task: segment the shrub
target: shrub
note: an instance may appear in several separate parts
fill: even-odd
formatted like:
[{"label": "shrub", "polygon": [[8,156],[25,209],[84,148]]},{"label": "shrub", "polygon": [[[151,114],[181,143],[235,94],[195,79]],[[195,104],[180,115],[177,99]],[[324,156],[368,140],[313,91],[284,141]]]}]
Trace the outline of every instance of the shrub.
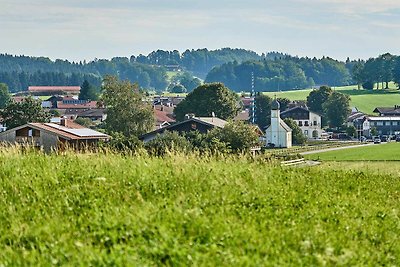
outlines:
[{"label": "shrub", "polygon": [[167,131],[160,135],[159,135],[154,139],[148,142],[144,146],[150,155],[157,156],[163,156],[170,152],[176,152],[180,153],[181,152],[186,153],[192,150],[192,145],[185,137],[180,135],[176,132],[171,132]]}]

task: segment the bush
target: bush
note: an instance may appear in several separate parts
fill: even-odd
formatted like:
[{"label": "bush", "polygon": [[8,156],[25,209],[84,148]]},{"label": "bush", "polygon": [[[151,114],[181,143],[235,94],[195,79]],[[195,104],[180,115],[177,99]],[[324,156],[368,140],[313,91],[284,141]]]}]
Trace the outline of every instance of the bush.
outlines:
[{"label": "bush", "polygon": [[374,82],[370,81],[367,81],[363,83],[362,86],[363,88],[369,90],[373,90],[374,86]]},{"label": "bush", "polygon": [[108,148],[114,151],[125,152],[132,152],[137,151],[141,148],[143,147],[143,143],[137,137],[132,135],[132,136],[127,137],[125,136],[121,133],[112,133],[111,135],[112,137],[110,141],[106,143],[103,143],[102,147]]},{"label": "bush", "polygon": [[186,153],[192,150],[192,145],[185,137],[180,135],[176,132],[171,132],[167,131],[160,135],[159,135],[154,139],[146,143],[144,147],[150,155],[157,156],[163,156],[170,152],[176,152],[180,153],[181,152]]}]

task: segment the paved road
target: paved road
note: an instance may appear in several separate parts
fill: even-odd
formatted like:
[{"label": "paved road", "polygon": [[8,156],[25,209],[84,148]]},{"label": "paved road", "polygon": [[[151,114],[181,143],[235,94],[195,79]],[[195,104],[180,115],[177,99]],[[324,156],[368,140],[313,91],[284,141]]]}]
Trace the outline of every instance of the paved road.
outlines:
[{"label": "paved road", "polygon": [[374,145],[373,143],[369,143],[360,145],[345,146],[341,147],[329,148],[318,150],[309,151],[300,153],[298,154],[302,155],[307,155],[312,154],[325,152],[338,150],[354,148],[367,146]]}]

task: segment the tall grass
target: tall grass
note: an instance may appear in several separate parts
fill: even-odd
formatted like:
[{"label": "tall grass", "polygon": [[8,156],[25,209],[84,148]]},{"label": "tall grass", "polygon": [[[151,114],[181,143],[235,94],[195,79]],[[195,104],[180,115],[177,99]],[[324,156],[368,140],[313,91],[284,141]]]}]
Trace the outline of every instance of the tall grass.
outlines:
[{"label": "tall grass", "polygon": [[36,266],[40,265],[147,266],[169,265],[180,266],[287,266],[340,265],[354,266],[399,264],[400,246],[398,239],[400,228],[398,207],[400,184],[396,176],[371,174],[360,171],[325,170],[318,168],[283,168],[260,159],[241,156],[217,156],[169,155],[165,157],[150,157],[144,154],[126,155],[111,153],[81,153],[69,152],[46,154],[36,151],[22,151],[18,148],[2,148],[0,152],[0,266]]}]

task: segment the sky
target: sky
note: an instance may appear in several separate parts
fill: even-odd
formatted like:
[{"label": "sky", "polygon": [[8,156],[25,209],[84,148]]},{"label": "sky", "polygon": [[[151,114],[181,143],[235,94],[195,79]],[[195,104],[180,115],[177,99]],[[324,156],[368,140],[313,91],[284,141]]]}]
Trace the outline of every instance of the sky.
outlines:
[{"label": "sky", "polygon": [[182,51],[201,48],[216,49],[225,47],[242,48],[259,52],[278,51],[293,55],[315,57],[328,56],[343,60],[349,57],[353,59],[374,57],[384,53],[400,54],[400,0],[230,0],[203,0],[199,1],[183,0],[11,0],[0,0],[0,53],[58,58],[75,61],[145,54],[157,49]]}]

